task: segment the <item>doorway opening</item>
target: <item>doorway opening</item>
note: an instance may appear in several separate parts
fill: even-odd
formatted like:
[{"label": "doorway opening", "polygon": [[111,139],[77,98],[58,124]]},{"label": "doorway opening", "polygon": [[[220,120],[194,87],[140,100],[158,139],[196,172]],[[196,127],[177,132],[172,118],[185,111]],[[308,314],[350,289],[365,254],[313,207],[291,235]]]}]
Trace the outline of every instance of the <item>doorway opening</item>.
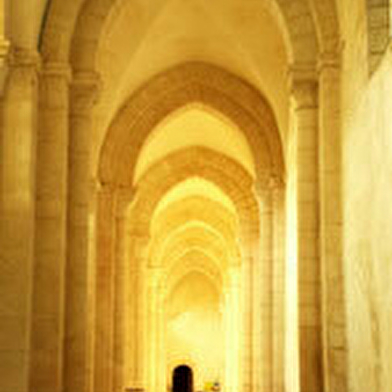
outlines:
[{"label": "doorway opening", "polygon": [[188,366],[184,365],[183,365],[176,367],[173,372],[173,387],[172,391],[175,392],[193,392],[193,374],[192,369]]}]

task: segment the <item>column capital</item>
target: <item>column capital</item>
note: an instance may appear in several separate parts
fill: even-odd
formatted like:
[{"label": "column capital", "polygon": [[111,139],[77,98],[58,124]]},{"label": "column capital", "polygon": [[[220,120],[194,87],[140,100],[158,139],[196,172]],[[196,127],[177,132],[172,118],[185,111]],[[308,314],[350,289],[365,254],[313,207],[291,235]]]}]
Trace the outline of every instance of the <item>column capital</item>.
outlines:
[{"label": "column capital", "polygon": [[77,71],[73,73],[71,85],[71,105],[73,114],[82,113],[91,110],[98,101],[102,86],[102,82],[100,76],[97,72],[91,71]]},{"label": "column capital", "polygon": [[93,194],[100,195],[113,195],[115,192],[116,188],[114,184],[100,181],[99,179],[93,178],[90,183],[90,187]]},{"label": "column capital", "polygon": [[288,80],[290,92],[295,103],[297,110],[309,108],[316,108],[318,101],[318,78],[317,67],[313,64],[295,64],[290,66],[288,72]]},{"label": "column capital", "polygon": [[65,81],[69,83],[71,81],[72,77],[72,71],[70,65],[66,63],[57,63],[51,62],[53,63],[44,63],[41,70],[41,74],[43,77],[64,79]]},{"label": "column capital", "polygon": [[[39,72],[41,68],[41,59],[39,54],[37,51],[23,48],[11,47],[8,57],[8,60],[5,66],[5,75],[8,79],[12,79],[14,75],[17,76],[18,83],[23,84],[27,87],[28,86],[34,86],[35,89],[38,85],[38,78]],[[5,84],[6,82],[5,78],[4,80]]]},{"label": "column capital", "polygon": [[270,175],[265,185],[266,185],[265,189],[271,190],[280,189],[284,188],[285,184],[285,180],[284,179],[281,175],[273,174],[271,175]]},{"label": "column capital", "polygon": [[257,193],[263,192],[266,190],[277,188],[283,188],[285,185],[285,180],[282,174],[278,173],[274,173],[268,172],[258,176],[258,180],[255,184],[255,186]]},{"label": "column capital", "polygon": [[332,52],[326,52],[320,53],[318,60],[317,69],[319,74],[321,74],[324,70],[329,69],[339,69],[341,64],[341,55],[340,51],[334,52],[336,51]]},{"label": "column capital", "polygon": [[257,184],[256,189],[256,193],[260,201],[264,201],[270,197],[275,191],[284,191],[286,184],[285,178],[280,174],[270,174]]},{"label": "column capital", "polygon": [[271,191],[278,190],[284,189],[285,185],[285,180],[282,176],[278,175],[272,175],[269,180],[268,187]]},{"label": "column capital", "polygon": [[9,54],[8,61],[11,68],[23,68],[30,69],[33,71],[38,72],[41,67],[41,59],[40,55],[37,51],[29,49],[15,47],[11,47]]}]

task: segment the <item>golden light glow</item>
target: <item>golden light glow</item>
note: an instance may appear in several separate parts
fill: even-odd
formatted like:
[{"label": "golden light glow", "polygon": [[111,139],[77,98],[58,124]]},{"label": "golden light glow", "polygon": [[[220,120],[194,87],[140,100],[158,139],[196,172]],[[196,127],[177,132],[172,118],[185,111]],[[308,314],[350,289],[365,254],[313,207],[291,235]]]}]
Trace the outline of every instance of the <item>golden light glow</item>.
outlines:
[{"label": "golden light glow", "polygon": [[199,177],[192,177],[182,182],[167,193],[160,201],[155,211],[155,215],[157,215],[171,204],[187,198],[191,196],[198,196],[205,197],[222,204],[227,209],[234,214],[236,214],[236,209],[231,199],[214,184]]},{"label": "golden light glow", "polygon": [[217,289],[209,278],[199,272],[189,272],[173,289],[166,303],[167,308],[166,335],[166,356],[168,363],[176,357],[181,358],[190,358],[192,362],[197,364],[199,374],[198,387],[203,387],[201,380],[222,380],[223,378],[225,344],[224,339],[224,332],[220,310],[220,295]]},{"label": "golden light glow", "polygon": [[255,176],[254,160],[253,157],[243,133],[239,131],[235,125],[222,115],[218,113],[200,105],[194,104],[176,111],[172,114],[156,127],[154,131],[148,138],[140,154],[136,168],[134,182],[137,183],[141,176],[156,162],[163,158],[170,153],[184,149],[191,146],[202,146],[219,152],[235,160],[239,163],[253,176]]},{"label": "golden light glow", "polygon": [[[392,392],[392,289],[392,77],[392,0],[4,0],[0,2],[0,392],[79,392],[83,390],[110,392]],[[195,388],[190,391],[171,391],[174,367],[187,364],[194,373]]]}]

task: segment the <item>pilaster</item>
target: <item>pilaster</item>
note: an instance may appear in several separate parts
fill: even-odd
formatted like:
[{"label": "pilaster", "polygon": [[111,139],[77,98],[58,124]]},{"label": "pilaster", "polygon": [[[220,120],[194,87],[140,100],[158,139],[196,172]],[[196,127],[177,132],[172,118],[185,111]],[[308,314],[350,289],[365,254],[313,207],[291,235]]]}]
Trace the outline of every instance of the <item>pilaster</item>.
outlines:
[{"label": "pilaster", "polygon": [[344,284],[342,258],[342,224],[341,165],[342,159],[341,144],[340,97],[340,54],[339,51],[321,55],[319,61],[319,83],[320,115],[319,164],[320,188],[320,251],[322,275],[323,342],[325,347],[324,354],[325,391],[342,392],[347,391],[347,369],[346,320],[344,304]]},{"label": "pilaster", "polygon": [[40,64],[39,55],[34,51],[13,49],[8,58],[9,73],[2,105],[2,123],[0,147],[0,258],[1,262],[0,285],[0,334],[2,338],[0,345],[0,389],[20,392],[28,390],[29,360],[31,345],[30,336],[32,283],[33,279],[35,214],[35,179],[38,90],[38,75]]},{"label": "pilaster", "polygon": [[253,357],[253,307],[253,266],[254,260],[250,251],[251,247],[250,243],[242,242],[241,245],[242,256],[241,271],[241,280],[240,305],[241,313],[240,311],[241,323],[240,327],[241,343],[241,381],[240,388],[241,392],[252,392],[253,376],[253,368],[254,364]]},{"label": "pilaster", "polygon": [[[36,205],[35,223],[36,227],[32,319],[32,344],[30,382],[30,388],[36,391],[61,391],[63,387],[63,353],[64,331],[65,279],[67,238],[67,218],[68,140],[68,89],[70,78],[70,68],[65,64],[45,64],[40,74],[39,119],[39,124],[37,140]],[[45,340],[45,346],[39,343]]]},{"label": "pilaster", "polygon": [[323,357],[321,327],[320,281],[319,238],[319,208],[318,155],[318,86],[315,69],[292,68],[291,73],[291,89],[296,119],[296,189],[297,235],[298,293],[299,372],[300,392],[321,392],[323,388]]},{"label": "pilaster", "polygon": [[147,287],[146,306],[146,318],[144,322],[147,334],[145,359],[146,359],[145,366],[148,372],[147,377],[147,390],[165,390],[164,379],[165,368],[163,364],[164,360],[162,346],[163,332],[163,311],[162,307],[163,303],[161,296],[162,292],[161,286],[162,282],[162,267],[150,266],[146,270]]},{"label": "pilaster", "polygon": [[286,266],[285,261],[286,252],[285,231],[285,184],[280,178],[275,178],[271,183],[272,227],[272,323],[272,337],[273,341],[272,354],[272,390],[276,392],[284,392],[284,367],[285,327],[285,270]]},{"label": "pilaster", "polygon": [[227,277],[224,292],[225,304],[224,317],[226,337],[225,335],[226,354],[225,371],[226,369],[224,387],[225,391],[230,392],[236,392],[240,390],[241,380],[241,374],[242,374],[240,361],[241,357],[241,305],[240,301],[241,291],[241,271],[240,266],[230,266],[227,272]]},{"label": "pilaster", "polygon": [[272,386],[273,364],[272,358],[273,338],[272,332],[273,300],[272,292],[273,286],[273,226],[272,193],[271,185],[273,177],[269,176],[266,180],[264,186],[258,190],[259,210],[259,224],[260,228],[258,244],[254,252],[253,259],[252,283],[253,291],[253,341],[252,345],[253,353],[253,388],[257,391],[267,392],[271,390]]},{"label": "pilaster", "polygon": [[127,323],[126,330],[126,352],[125,356],[127,363],[127,372],[125,381],[130,389],[146,390],[146,385],[147,374],[144,365],[146,361],[146,347],[148,347],[148,335],[146,332],[146,323],[147,315],[146,311],[147,305],[147,282],[148,246],[150,239],[148,233],[143,233],[139,232],[128,232],[130,255],[127,274],[129,277],[126,294]]},{"label": "pilaster", "polygon": [[126,310],[129,299],[134,295],[128,293],[129,286],[133,287],[133,282],[129,281],[132,269],[129,266],[131,258],[129,245],[127,210],[134,196],[134,191],[130,188],[118,188],[116,191],[116,220],[115,235],[114,276],[114,290],[115,294],[114,303],[113,358],[113,390],[117,392],[123,392],[129,385],[127,382],[128,363],[127,362],[127,346],[126,342],[127,338],[127,325],[130,312]]},{"label": "pilaster", "polygon": [[[85,350],[91,349],[89,346],[91,338],[93,345],[93,357],[90,358],[93,374],[91,374],[94,391],[100,392],[113,389],[113,374],[112,369],[114,357],[113,349],[114,327],[115,286],[115,264],[116,242],[116,189],[110,184],[100,184],[97,191],[96,220],[94,274],[94,280],[93,284],[95,289],[93,301],[90,303],[86,300],[84,305],[89,311],[89,305],[94,307],[94,323],[91,337],[85,336],[86,332],[80,330],[80,340],[85,344],[81,348]],[[84,286],[87,282],[83,282],[80,295],[86,295]],[[79,267],[83,267],[82,274],[85,268],[82,262]],[[84,260],[80,258],[80,262]]]},{"label": "pilaster", "polygon": [[[84,392],[91,388],[91,346],[92,342],[89,330],[89,314],[92,308],[89,296],[89,287],[94,284],[90,265],[92,261],[89,255],[89,234],[93,230],[89,223],[90,200],[91,196],[90,165],[90,150],[92,138],[91,124],[93,107],[98,98],[100,82],[99,77],[93,72],[86,73],[74,73],[71,84],[70,97],[70,115],[68,183],[68,244],[67,277],[66,335],[67,347],[65,369],[65,377],[66,389],[75,392]],[[97,259],[97,275],[102,274],[106,264],[106,259],[112,250],[110,246],[104,248],[105,241],[109,241],[111,235],[109,219],[107,228],[104,224],[111,201],[105,206],[107,196],[111,200],[110,189],[104,186],[99,192],[97,223],[97,243],[100,248],[96,250]],[[96,283],[97,291],[100,284],[98,277]],[[103,388],[107,384],[97,383]],[[113,219],[113,214],[108,216]],[[100,355],[105,355],[104,350]],[[99,337],[95,336],[96,342]]]}]

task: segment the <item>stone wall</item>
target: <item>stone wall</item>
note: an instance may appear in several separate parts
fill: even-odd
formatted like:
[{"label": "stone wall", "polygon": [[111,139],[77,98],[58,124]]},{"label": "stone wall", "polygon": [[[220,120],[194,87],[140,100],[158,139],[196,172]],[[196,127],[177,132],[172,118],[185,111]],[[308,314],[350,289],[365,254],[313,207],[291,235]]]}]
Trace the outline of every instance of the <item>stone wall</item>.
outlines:
[{"label": "stone wall", "polygon": [[344,171],[345,179],[343,191],[345,196],[345,272],[347,289],[348,331],[350,358],[351,387],[353,392],[366,390],[380,392],[392,390],[392,363],[389,358],[392,347],[390,327],[392,320],[392,293],[391,289],[392,269],[392,233],[390,225],[392,218],[392,204],[390,199],[392,192],[391,172],[392,162],[392,80],[390,76],[392,71],[392,53],[389,52],[382,65],[363,94],[360,101],[353,111],[353,116],[347,120],[344,142]]},{"label": "stone wall", "polygon": [[391,172],[392,162],[392,77],[392,52],[390,46],[377,69],[369,80],[369,71],[372,65],[367,63],[366,17],[364,5],[357,1],[345,0],[340,5],[344,44],[343,59],[343,93],[342,97],[343,147],[344,250],[347,307],[350,386],[350,392],[370,391],[381,392],[392,390],[392,362],[390,358],[392,343],[390,328],[392,321],[392,231],[390,225],[392,217],[392,204],[390,199],[392,192]]}]

